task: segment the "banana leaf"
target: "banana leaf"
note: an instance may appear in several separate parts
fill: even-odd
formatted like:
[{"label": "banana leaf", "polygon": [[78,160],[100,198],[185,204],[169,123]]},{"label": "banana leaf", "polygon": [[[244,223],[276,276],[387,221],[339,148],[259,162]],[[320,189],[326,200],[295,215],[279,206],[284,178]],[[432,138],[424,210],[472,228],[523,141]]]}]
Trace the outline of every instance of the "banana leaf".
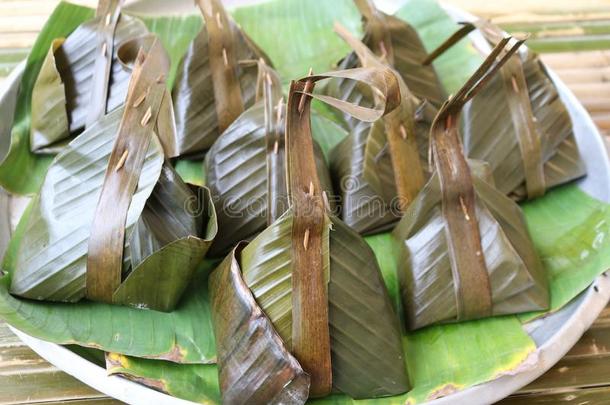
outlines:
[{"label": "banana leaf", "polygon": [[[81,132],[87,123],[91,124],[102,113],[116,109],[124,103],[130,76],[130,72],[118,61],[117,51],[119,44],[129,39],[149,33],[143,22],[136,18],[120,14],[118,9],[114,13],[107,14],[114,16],[110,24],[106,24],[106,15],[100,15],[82,24],[63,41],[55,40],[51,46],[32,90],[30,148],[37,153],[56,153],[66,145],[65,140]],[[109,66],[99,69],[98,63],[106,64],[106,52],[112,55]],[[100,112],[96,111],[97,106],[106,106]],[[104,33],[110,27],[109,39]],[[88,115],[93,113],[93,120]]]},{"label": "banana leaf", "polygon": [[493,315],[500,315],[547,309],[549,305],[548,283],[541,263],[534,249],[519,207],[489,183],[489,170],[482,175],[469,167],[463,154],[456,124],[461,109],[515,53],[521,42],[517,42],[509,47],[510,37],[501,40],[481,66],[456,95],[441,108],[435,120],[430,134],[435,166],[433,175],[394,231],[399,251],[399,274],[407,324],[411,330],[433,324],[478,319]]},{"label": "banana leaf", "polygon": [[[488,161],[491,165],[500,190],[517,199],[540,197],[548,189],[586,175],[585,168],[577,147],[569,114],[539,57],[530,51],[526,50],[512,58],[497,77],[465,107],[463,117],[464,147],[469,157]],[[439,55],[472,30],[479,28],[490,44],[495,44],[504,35],[500,28],[486,21],[477,21],[465,25],[431,54],[431,59]],[[498,134],[491,139],[487,133]]]},{"label": "banana leaf", "polygon": [[[413,388],[409,393],[382,399],[364,400],[354,400],[345,395],[336,394],[320,399],[311,400],[307,403],[344,405],[357,403],[398,405],[408,403],[414,404],[437,398],[443,394],[457,391],[511,372],[532,356],[536,345],[521,328],[520,322],[512,316],[455,324],[429,327],[419,331],[408,333],[403,339],[403,345],[408,362],[409,373]],[[114,355],[108,370],[130,378],[138,382],[178,397],[200,403],[220,404],[216,365],[181,365],[177,367],[168,362]],[[393,257],[393,242],[389,233],[367,237],[367,242],[374,250],[393,302],[398,301],[398,288]],[[478,345],[463,345],[463,341],[478,342]],[[474,366],[464,369],[461,365],[469,362]]]},{"label": "banana leaf", "polygon": [[190,45],[200,32],[203,25],[202,16],[195,14],[180,14],[158,15],[148,13],[138,14],[133,8],[129,11],[134,11],[133,15],[143,21],[149,31],[154,34],[160,39],[170,58],[171,62],[170,69],[167,78],[167,84],[169,89],[173,89],[174,87],[179,66]]},{"label": "banana leaf", "polygon": [[180,159],[175,162],[174,167],[176,171],[185,182],[201,187],[205,185],[206,181],[205,174],[203,167],[204,163],[203,160]]},{"label": "banana leaf", "polygon": [[221,404],[220,390],[218,385],[217,368],[214,364],[178,364],[166,361],[145,359],[113,353],[109,353],[106,357],[106,368],[109,375],[118,375],[125,378],[175,397],[203,404]]},{"label": "banana leaf", "polygon": [[[392,404],[419,403],[470,387],[522,369],[532,358],[536,345],[523,331],[519,321],[513,315],[475,321],[429,327],[407,334],[404,344],[413,390],[406,394],[384,399],[383,403]],[[553,292],[553,309],[559,308],[590,284],[591,280],[608,267],[606,239],[599,236],[607,233],[605,224],[609,223],[607,205],[588,197],[574,185],[554,189],[545,197],[525,204],[524,211],[530,232],[547,270],[551,273],[550,281]],[[399,13],[415,25],[431,47],[437,46],[439,38],[451,33],[454,29],[448,16],[433,0],[411,0]],[[452,93],[456,92],[464,81],[478,66],[480,59],[473,47],[464,42],[451,49],[451,57],[442,56],[435,63],[443,73],[442,78]],[[201,371],[196,374],[190,369],[183,372],[165,373],[161,379],[155,377],[154,382],[164,384],[172,395],[205,403],[220,403],[205,397],[206,389],[218,379],[212,376],[202,382]],[[390,235],[386,233],[367,237],[367,241],[374,249],[393,301],[398,302],[393,246]],[[127,371],[139,376],[154,378],[162,367],[166,370],[162,362],[130,358]],[[312,402],[324,404],[354,404],[354,400],[344,395],[332,395]],[[362,403],[380,403],[380,400],[361,400]],[[548,220],[557,217],[565,218],[561,223]],[[464,346],[463,341],[479,343],[473,346]],[[285,7],[285,2],[276,2],[278,6]],[[473,365],[465,369],[462,364]],[[315,131],[315,120],[311,125]],[[319,140],[325,151],[325,145]]]},{"label": "banana leaf", "polygon": [[[562,308],[583,291],[601,274],[610,268],[610,249],[608,249],[610,229],[610,205],[590,196],[573,183],[553,189],[543,198],[525,202],[522,206],[528,227],[537,251],[545,266],[551,287],[551,311],[556,311]],[[525,314],[521,318],[524,322],[545,315],[539,312],[534,314]],[[561,217],[561,221],[553,220]]]},{"label": "banana leaf", "polygon": [[207,282],[209,270],[213,269],[213,263],[205,262],[198,270],[177,309],[170,313],[143,310],[130,307],[87,301],[71,304],[22,299],[9,294],[11,279],[16,267],[16,262],[34,204],[30,203],[12,237],[1,267],[6,273],[0,279],[0,316],[14,327],[32,336],[48,341],[60,344],[76,344],[81,346],[150,359],[164,359],[171,362],[186,363],[210,363],[215,361],[216,353],[209,303],[207,297]]},{"label": "banana leaf", "polygon": [[309,391],[310,379],[297,361],[289,352],[285,344],[278,335],[269,319],[256,302],[253,295],[244,281],[237,257],[241,247],[237,247],[212,274],[209,281],[215,334],[218,348],[218,369],[221,393],[224,403],[302,403],[306,401]]},{"label": "banana leaf", "polygon": [[[284,164],[284,129],[286,107],[281,96],[281,87],[278,77],[274,75],[272,88],[267,90],[276,94],[261,99],[237,118],[233,124],[222,134],[206,155],[204,170],[207,176],[207,183],[217,208],[219,227],[224,230],[214,241],[210,250],[210,255],[224,255],[241,240],[249,240],[262,231],[269,222],[277,218],[286,210],[288,205]],[[323,154],[319,146],[314,142],[314,151],[318,176],[329,201],[334,201],[331,181]],[[318,138],[336,137],[324,129],[336,130],[335,126],[322,124],[323,133],[318,133]],[[314,114],[316,121],[327,121],[324,117]],[[265,74],[259,76],[258,82],[263,82]]]},{"label": "banana leaf", "polygon": [[[343,140],[331,153],[331,172],[341,194],[342,205],[342,218],[347,224],[360,233],[373,233],[391,228],[422,187],[428,174],[422,163],[427,157],[428,132],[436,110],[429,102],[419,100],[411,93],[403,80],[399,78],[400,107],[382,120],[371,123],[357,122],[349,117],[350,136]],[[386,66],[386,62],[378,57],[340,25],[336,25],[335,30],[355,51],[348,58],[357,58],[358,64],[365,66]],[[346,80],[327,87],[327,93],[352,102],[363,102],[369,105],[373,103],[374,95],[363,92],[362,86],[356,86]]]},{"label": "banana leaf", "polygon": [[[314,109],[311,116],[312,134],[324,157],[328,163],[330,152],[338,143],[348,135],[345,128]],[[175,169],[186,182],[200,186],[206,185],[206,172],[204,169],[204,160],[197,160],[185,158],[179,158],[175,163]],[[337,202],[337,197],[333,195],[329,195],[329,201],[332,207],[336,207]],[[213,254],[215,247],[214,244],[210,249],[209,254]],[[324,184],[331,184],[325,177],[322,180]],[[330,193],[331,186],[325,186]],[[319,159],[320,165],[322,165],[322,159]],[[216,240],[221,241],[218,237]],[[321,177],[324,174],[320,173]]]},{"label": "banana leaf", "polygon": [[[436,0],[405,0],[399,10],[395,13],[395,17],[405,20],[416,29],[426,49],[429,53],[434,51],[446,38],[451,36],[461,27]],[[480,52],[471,41],[459,41],[432,62],[435,69],[438,73],[438,77],[445,94],[453,94],[458,91],[467,80],[477,69],[484,59]]]},{"label": "banana leaf", "polygon": [[[310,95],[315,81],[330,77],[349,77],[374,87],[384,95],[398,84],[391,70],[354,69],[347,71],[307,77],[292,84],[287,107],[286,140],[286,167],[289,208],[237,254],[228,256],[256,301],[257,308],[267,315],[285,348],[293,354],[311,379],[311,386],[296,403],[302,403],[308,396],[324,396],[334,389],[356,398],[385,396],[404,392],[409,388],[400,340],[399,325],[373,253],[360,236],[339,220],[329,216],[317,173],[310,121]],[[255,351],[257,367],[250,367],[246,373],[241,372],[242,382],[236,383],[232,375],[243,368],[234,366],[239,354],[228,357],[219,356],[219,376],[223,400],[243,401],[253,395],[265,395],[264,383],[281,363],[279,358],[269,364],[264,363],[266,352],[258,353],[257,342],[249,340],[248,351]],[[363,108],[324,96],[312,95],[323,101],[373,121],[396,107],[397,101],[383,99],[373,108]],[[214,321],[218,347],[225,347],[229,355],[234,351],[228,343],[243,340],[226,334],[223,325]],[[212,281],[210,287],[212,295],[227,294],[229,283]],[[227,265],[214,271],[211,280],[219,280]],[[249,317],[238,317],[235,321],[243,329]],[[228,322],[229,311],[214,316]],[[242,386],[242,394],[235,396],[232,387]],[[380,368],[374,373],[367,372],[374,365]]]},{"label": "banana leaf", "polygon": [[[160,45],[156,41],[151,44],[149,57],[139,54],[128,96],[129,107],[124,111],[120,109],[102,118],[72,142],[56,159],[50,168],[40,193],[35,198],[32,212],[21,245],[12,279],[11,293],[31,299],[76,302],[85,296],[138,307],[169,311],[175,306],[186,288],[197,265],[201,261],[217,231],[216,218],[209,194],[203,191],[201,197],[188,188],[165,160],[161,139],[167,139],[174,134],[145,134],[151,129],[143,119],[152,117],[151,108],[160,111],[164,94],[168,94],[164,82],[158,80],[160,73],[152,64],[158,62]],[[93,256],[102,263],[102,276],[110,275],[111,260],[118,260],[118,283],[110,287],[108,297],[95,295],[106,280],[92,271],[97,264]],[[116,226],[125,227],[125,245],[119,240],[119,254],[115,257],[103,233],[108,231],[111,238],[116,238]],[[137,130],[130,124],[135,120],[149,143],[140,153],[136,142]],[[168,130],[161,122],[172,118],[166,111],[151,119],[156,130]],[[123,197],[130,187],[119,179],[124,176],[138,186],[133,196]],[[131,147],[131,156],[123,151],[122,141]],[[121,219],[121,201],[126,201],[125,216]],[[157,80],[157,87],[151,88],[149,82]],[[142,160],[141,167],[137,168],[138,154]],[[112,188],[113,184],[120,185],[116,193]],[[142,99],[140,92],[148,96]]]},{"label": "banana leaf", "polygon": [[[529,54],[523,67],[531,100],[534,116],[542,134],[542,157],[545,162],[543,168],[545,183],[547,189],[563,184],[586,175],[586,168],[575,139],[571,119],[565,106],[560,98],[556,88],[549,76],[544,65],[536,54]],[[527,197],[527,184],[523,184],[514,191],[518,199],[523,199]]]},{"label": "banana leaf", "polygon": [[235,9],[233,13],[236,21],[261,49],[265,50],[281,78],[286,79],[304,76],[310,67],[315,71],[327,71],[350,50],[339,38],[330,34],[335,22],[339,22],[353,32],[361,32],[360,16],[352,0],[338,0],[330,2],[311,2],[305,3],[301,0],[285,0],[246,5]]},{"label": "banana leaf", "polygon": [[[504,316],[475,321],[429,327],[406,334],[402,340],[413,389],[405,394],[378,400],[354,400],[344,395],[335,394],[321,399],[310,400],[309,403],[324,405],[344,405],[357,403],[398,405],[408,403],[417,404],[488,381],[524,368],[524,362],[531,362],[536,348],[534,343],[522,329],[519,320],[512,316]],[[601,261],[592,258],[595,254],[585,257],[580,255],[581,250],[568,251],[563,244],[556,245],[556,240],[549,240],[545,235],[557,233],[559,241],[573,234],[588,234],[587,239],[591,244],[599,232],[586,225],[602,221],[608,214],[607,206],[586,196],[574,186],[555,189],[546,198],[534,200],[525,207],[526,219],[541,218],[532,228],[532,235],[537,247],[543,247],[548,262],[555,268],[566,293],[572,288],[577,274],[573,272],[575,259],[597,273],[604,268]],[[114,356],[117,361],[109,370],[120,370],[121,376],[128,372],[134,380],[184,399],[207,404],[220,404],[216,367],[212,365],[181,365],[176,367],[167,362],[120,356]],[[366,241],[374,250],[393,302],[398,302],[398,285],[393,254],[394,249],[391,235],[386,233],[367,237]],[[560,214],[569,219],[566,223],[550,222],[545,218]],[[604,243],[593,250],[605,256]],[[590,251],[593,245],[582,244],[582,249]],[[568,267],[561,264],[567,260],[573,264]],[[463,342],[477,342],[477,345],[464,345]],[[462,364],[472,364],[465,369]],[[583,222],[584,217],[592,220]]]},{"label": "banana leaf", "polygon": [[[427,56],[427,52],[417,32],[408,22],[382,12],[376,8],[372,0],[353,0],[361,14],[364,27],[364,35],[362,42],[375,55],[383,62],[393,66],[402,77],[409,92],[422,102],[426,100],[434,106],[438,108],[444,100],[445,96],[442,86],[433,66],[422,64]],[[362,88],[350,82],[338,81],[336,86],[328,90],[332,95],[361,104],[372,95],[362,93]],[[362,57],[354,50],[338,62],[338,69],[347,69],[362,66]],[[344,113],[345,124],[350,128],[360,123]]]},{"label": "banana leaf", "polygon": [[210,148],[219,135],[246,109],[254,103],[256,88],[257,70],[256,65],[241,62],[268,58],[226,13],[218,0],[200,0],[199,4],[206,23],[204,27],[190,45],[180,64],[173,93],[178,135],[178,152],[182,155],[200,153]]}]

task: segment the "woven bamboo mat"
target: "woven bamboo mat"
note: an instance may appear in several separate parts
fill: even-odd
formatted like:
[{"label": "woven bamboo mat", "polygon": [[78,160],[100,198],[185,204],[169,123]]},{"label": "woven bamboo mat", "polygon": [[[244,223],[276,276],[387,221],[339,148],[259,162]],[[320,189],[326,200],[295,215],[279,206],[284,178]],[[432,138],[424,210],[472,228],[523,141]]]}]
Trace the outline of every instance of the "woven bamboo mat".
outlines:
[{"label": "woven bamboo mat", "polygon": [[[529,46],[542,53],[542,58],[567,84],[588,110],[603,134],[610,136],[610,0],[493,0],[450,0],[446,2],[463,8],[477,15],[492,18],[512,33],[530,32],[531,36],[528,42]],[[571,351],[547,373],[515,395],[500,403],[504,405],[527,404],[610,404],[610,308],[607,308]],[[34,353],[11,333],[5,324],[0,321],[0,404],[47,404],[104,405],[121,403],[104,396],[50,365]],[[25,57],[38,32],[58,2],[57,0],[0,0],[0,82]],[[90,6],[97,2],[90,0],[72,0]]]}]

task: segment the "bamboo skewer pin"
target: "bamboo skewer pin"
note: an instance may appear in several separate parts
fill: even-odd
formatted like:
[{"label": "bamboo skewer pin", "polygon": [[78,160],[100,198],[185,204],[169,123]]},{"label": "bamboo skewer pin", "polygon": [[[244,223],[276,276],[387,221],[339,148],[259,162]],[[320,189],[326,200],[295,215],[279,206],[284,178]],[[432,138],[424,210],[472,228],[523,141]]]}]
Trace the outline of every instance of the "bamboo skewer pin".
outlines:
[{"label": "bamboo skewer pin", "polygon": [[132,103],[133,108],[136,108],[140,106],[144,101],[147,97],[150,91],[150,87],[149,87],[146,92],[143,93],[135,100],[133,104]]},{"label": "bamboo skewer pin", "polygon": [[140,123],[142,127],[146,126],[150,120],[152,116],[152,111],[150,106],[149,106]]},{"label": "bamboo skewer pin", "polygon": [[278,102],[277,108],[276,123],[277,127],[280,127],[282,118],[283,108],[283,100],[284,102],[283,96]]},{"label": "bamboo skewer pin", "polygon": [[124,165],[126,161],[129,154],[129,150],[127,149],[125,149],[125,150],[121,156],[116,166],[115,167],[115,172],[118,172]]},{"label": "bamboo skewer pin", "polygon": [[401,124],[400,127],[401,137],[402,135],[403,140],[406,140],[407,138],[407,133],[405,128],[403,124]]},{"label": "bamboo skewer pin", "polygon": [[[304,87],[303,92],[299,101],[298,110],[299,113],[302,114],[304,108],[307,95],[311,90],[313,85],[313,83],[311,80],[307,80]],[[313,70],[314,69],[310,68],[307,76],[311,76],[313,74]]]},{"label": "bamboo skewer pin", "polygon": [[330,205],[326,191],[323,191],[322,194],[323,201],[325,206],[326,210],[330,212],[331,211],[330,206]]},{"label": "bamboo skewer pin", "polygon": [[513,74],[513,76],[511,76],[511,81],[513,88],[513,89],[515,93],[519,93],[519,89],[516,78]]},{"label": "bamboo skewer pin", "polygon": [[308,249],[309,241],[310,230],[308,227],[305,231],[303,242],[303,246],[306,251]]},{"label": "bamboo skewer pin", "polygon": [[225,66],[226,67],[230,66],[229,65],[227,53],[226,48],[223,47],[222,50],[223,62]]},{"label": "bamboo skewer pin", "polygon": [[464,214],[464,219],[465,217],[466,221],[470,221],[471,218],[470,217],[467,211],[467,208],[464,200],[462,196],[459,196],[459,200],[461,208]]}]

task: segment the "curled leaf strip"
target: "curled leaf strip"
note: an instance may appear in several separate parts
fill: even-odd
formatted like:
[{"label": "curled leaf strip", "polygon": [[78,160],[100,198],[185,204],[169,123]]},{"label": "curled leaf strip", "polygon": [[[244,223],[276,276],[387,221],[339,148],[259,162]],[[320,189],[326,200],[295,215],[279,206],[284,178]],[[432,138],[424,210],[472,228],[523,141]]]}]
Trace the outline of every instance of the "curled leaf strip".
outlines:
[{"label": "curled leaf strip", "polygon": [[307,77],[307,81],[314,83],[327,79],[346,79],[355,81],[370,87],[374,96],[374,107],[368,107],[361,106],[348,101],[342,100],[331,96],[314,93],[310,90],[306,91],[305,87],[295,89],[296,92],[305,94],[307,98],[313,98],[323,102],[361,121],[368,122],[374,122],[397,108],[400,104],[400,93],[398,80],[393,72],[390,68],[376,68],[357,68],[327,72],[319,75],[313,74]]},{"label": "curled leaf strip", "polygon": [[[480,67],[454,97],[445,103],[435,118],[430,134],[435,167],[439,176],[441,187],[443,214],[447,224],[446,231],[457,302],[457,320],[474,319],[490,316],[492,312],[491,286],[488,272],[484,258],[480,232],[476,214],[476,202],[473,181],[469,167],[463,152],[458,131],[458,119],[462,106],[479,91],[521,45],[519,41],[505,50],[511,39],[506,37],[494,49]],[[505,51],[499,60],[496,58]]]},{"label": "curled leaf strip", "polygon": [[[314,157],[310,118],[311,100],[316,98],[364,121],[374,121],[395,109],[400,103],[400,95],[397,78],[390,68],[360,68],[315,75],[311,74],[291,84],[287,109],[286,136],[286,151],[289,198],[293,210],[292,239],[293,264],[292,281],[292,352],[311,377],[311,396],[323,396],[331,392],[332,380],[328,311],[328,274],[325,274],[323,261],[324,229],[327,217]],[[369,86],[375,94],[375,106],[364,107],[328,96],[322,96],[312,92],[317,81],[329,78],[351,79]]]},{"label": "curled leaf strip", "polygon": [[216,110],[218,118],[219,132],[222,133],[244,110],[240,84],[235,70],[237,63],[235,46],[230,19],[219,0],[198,0],[198,4],[203,15],[209,40],[208,42],[209,62],[212,76]]},{"label": "curled leaf strip", "polygon": [[314,80],[308,77],[299,81],[292,81],[288,99],[286,129],[286,153],[289,197],[294,215],[292,230],[292,252],[293,260],[292,283],[292,344],[291,351],[311,378],[311,396],[324,396],[330,394],[332,387],[332,376],[328,308],[328,278],[324,271],[323,253],[325,220],[326,214],[314,157],[310,118],[311,99],[304,91],[312,92]]},{"label": "curled leaf strip", "polygon": [[[414,97],[409,91],[402,78],[396,73],[396,77],[399,82],[399,88],[400,106],[384,117],[383,121],[375,124],[385,126],[380,130],[373,129],[367,140],[365,150],[365,156],[370,156],[365,161],[364,175],[367,180],[371,177],[375,177],[378,171],[368,166],[374,163],[375,159],[370,158],[372,153],[371,151],[379,141],[372,133],[384,133],[385,141],[381,142],[388,144],[400,210],[404,210],[415,197],[425,182],[423,169],[419,155],[418,146],[416,141],[413,103]],[[388,68],[387,64],[378,59],[366,46],[339,24],[335,24],[335,30],[338,34],[354,51],[360,60],[363,67]],[[373,185],[379,183],[373,179],[369,184]],[[376,190],[379,194],[383,195],[383,190]]]},{"label": "curled leaf strip", "polygon": [[[544,195],[546,189],[542,151],[541,136],[535,123],[530,97],[524,71],[522,59],[518,54],[513,54],[505,64],[501,72],[502,82],[507,95],[507,100],[524,167],[526,193],[530,199]],[[449,49],[467,35],[476,29],[480,30],[490,44],[497,45],[505,37],[505,33],[498,27],[485,20],[478,20],[474,22],[463,22],[461,28],[430,54],[424,63],[428,64]]]},{"label": "curled leaf strip", "polygon": [[[117,137],[107,168],[101,194],[96,210],[88,246],[86,291],[88,299],[112,303],[114,291],[120,286],[125,233],[125,221],[132,196],[136,189],[143,162],[154,130],[161,103],[166,93],[165,82],[157,80],[161,73],[166,74],[169,68],[168,58],[159,41],[155,39],[147,50],[141,48],[136,58],[131,79],[125,108]],[[138,107],[133,107],[134,103],[144,92],[149,95]]]}]

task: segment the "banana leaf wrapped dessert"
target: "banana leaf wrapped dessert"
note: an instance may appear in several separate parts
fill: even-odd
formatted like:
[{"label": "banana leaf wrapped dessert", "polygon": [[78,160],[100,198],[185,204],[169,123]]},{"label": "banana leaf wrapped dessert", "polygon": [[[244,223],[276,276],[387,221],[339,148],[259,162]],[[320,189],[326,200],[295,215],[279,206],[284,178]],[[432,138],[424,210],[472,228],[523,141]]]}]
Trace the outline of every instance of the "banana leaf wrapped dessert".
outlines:
[{"label": "banana leaf wrapped dessert", "polygon": [[[265,229],[268,217],[278,217],[272,210],[277,209],[285,210],[288,203],[287,196],[284,159],[285,147],[284,141],[286,106],[282,91],[280,80],[276,72],[261,59],[258,63],[258,79],[257,102],[238,117],[217,140],[206,155],[205,164],[206,180],[217,209],[219,227],[224,231],[215,239],[210,251],[210,256],[225,255],[240,241],[250,239]],[[322,188],[328,197],[332,195],[332,186],[325,159],[318,144],[314,140],[314,155]],[[316,120],[325,120],[325,118],[315,115]]]},{"label": "banana leaf wrapped dessert", "polygon": [[[423,163],[427,159],[428,149],[428,133],[437,109],[428,102],[420,100],[415,96],[402,78],[398,75],[400,107],[376,122],[359,122],[351,125],[350,134],[332,150],[330,159],[331,163],[331,173],[342,202],[341,219],[359,233],[373,233],[392,227],[423,186],[428,175]],[[351,47],[360,64],[365,67],[389,67],[386,61],[378,57],[361,42],[356,39],[343,27],[336,25],[335,30]],[[359,92],[358,100],[364,100],[365,104],[371,104],[376,96],[370,93],[366,94],[355,86],[349,87],[349,94],[342,91],[347,86],[328,86],[327,93],[338,94],[338,98],[350,100]]]},{"label": "banana leaf wrapped dessert", "polygon": [[[362,16],[364,35],[362,42],[381,61],[395,68],[402,77],[409,89],[417,99],[421,100],[420,115],[426,114],[430,119],[434,118],[437,109],[445,99],[444,91],[433,66],[422,64],[428,54],[416,30],[405,21],[398,18],[384,13],[377,9],[372,0],[353,0]],[[367,94],[367,89],[349,81],[338,80],[329,83],[329,88],[324,90],[332,96],[363,105],[371,105],[371,94]],[[338,63],[338,69],[347,69],[361,66],[362,62],[357,52],[353,51]],[[354,118],[348,114],[343,114],[344,121],[348,128],[352,129],[356,126],[362,125],[361,121]],[[434,113],[427,113],[431,107]]]},{"label": "banana leaf wrapped dessert", "polygon": [[[353,0],[362,16],[364,35],[362,42],[376,55],[394,68],[401,76],[412,93],[421,100],[426,100],[436,107],[441,105],[445,97],[443,88],[433,67],[429,65],[422,65],[428,54],[424,45],[417,32],[409,23],[394,16],[385,14],[376,8],[373,0]],[[339,63],[339,69],[347,69],[359,66],[361,61],[353,51]],[[353,87],[353,83],[339,81],[338,83],[346,90]],[[357,94],[353,94],[353,101],[358,102]]]},{"label": "banana leaf wrapped dessert", "polygon": [[[542,196],[548,189],[584,176],[586,171],[575,140],[571,118],[542,62],[536,54],[525,48],[509,60],[497,76],[469,103],[465,105],[463,116],[463,140],[467,157],[487,161],[491,166],[498,188],[503,192],[518,200]],[[428,57],[428,63],[473,30],[478,29],[492,46],[497,43],[506,35],[501,29],[487,21],[481,20],[466,24]],[[498,134],[489,138],[489,133]]]},{"label": "banana leaf wrapped dessert", "polygon": [[164,101],[171,104],[171,96],[166,87],[169,60],[157,37],[149,36],[124,43],[118,53],[126,58],[120,62],[133,68],[124,107],[103,116],[90,126],[59,153],[51,165],[38,195],[34,197],[11,282],[11,294],[37,300],[72,302],[87,299],[166,311],[174,308],[215,235],[217,227],[213,205],[207,190],[194,190],[183,182],[166,159],[165,146],[170,144],[175,135],[168,124],[173,118],[169,109],[162,109]]},{"label": "banana leaf wrapped dessert", "polygon": [[250,62],[262,58],[269,62],[266,56],[247,35],[237,25],[224,9],[220,0],[196,0],[203,15],[205,26],[190,45],[179,66],[173,94],[177,132],[177,150],[179,155],[200,154],[210,148],[219,135],[246,109],[254,104],[257,84],[257,67]]},{"label": "banana leaf wrapped dessert", "polygon": [[[363,119],[374,120],[396,108],[396,96],[397,83],[392,71],[360,68],[306,77],[291,84],[286,114],[285,159],[289,205],[283,211],[272,209],[267,228],[250,242],[239,244],[210,276],[209,283],[213,322],[217,346],[220,387],[224,403],[304,403],[308,396],[321,397],[335,390],[356,398],[388,396],[409,390],[398,320],[394,312],[373,252],[359,235],[329,213],[318,177],[311,134],[310,105],[313,96]],[[366,108],[312,93],[315,82],[329,77],[353,79],[389,95],[373,108]]]},{"label": "banana leaf wrapped dessert", "polygon": [[97,121],[101,116],[122,106],[127,93],[130,73],[119,61],[117,52],[120,43],[130,39],[146,35],[148,31],[143,22],[136,18],[121,14],[121,0],[100,0],[98,6],[95,18],[85,22],[66,38],[58,38],[54,40],[43,63],[32,91],[30,147],[34,153],[55,153],[61,150],[71,138]]},{"label": "banana leaf wrapped dessert", "polygon": [[535,251],[519,206],[496,187],[488,168],[472,161],[470,167],[464,155],[457,125],[462,107],[484,87],[517,50],[521,42],[510,45],[512,38],[503,38],[481,66],[457,94],[442,106],[432,126],[430,137],[435,169],[430,179],[408,210],[394,231],[394,235],[399,253],[398,268],[403,303],[409,329],[416,329],[432,324],[470,320],[495,315],[510,314],[547,309],[549,304],[548,285],[542,265]]}]

